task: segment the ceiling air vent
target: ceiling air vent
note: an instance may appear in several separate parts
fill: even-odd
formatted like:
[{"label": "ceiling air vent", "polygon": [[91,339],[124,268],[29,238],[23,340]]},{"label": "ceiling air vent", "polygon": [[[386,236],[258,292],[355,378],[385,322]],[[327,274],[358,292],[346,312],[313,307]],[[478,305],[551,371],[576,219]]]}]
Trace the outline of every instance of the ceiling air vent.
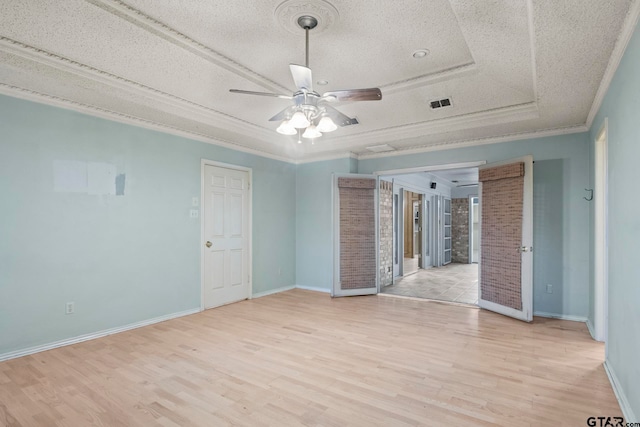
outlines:
[{"label": "ceiling air vent", "polygon": [[379,145],[366,147],[367,150],[378,153],[380,152],[395,151],[395,148],[387,144],[382,144],[384,145]]},{"label": "ceiling air vent", "polygon": [[431,101],[430,104],[431,109],[437,109],[445,107],[450,107],[452,104],[450,98],[446,98],[439,100]]}]

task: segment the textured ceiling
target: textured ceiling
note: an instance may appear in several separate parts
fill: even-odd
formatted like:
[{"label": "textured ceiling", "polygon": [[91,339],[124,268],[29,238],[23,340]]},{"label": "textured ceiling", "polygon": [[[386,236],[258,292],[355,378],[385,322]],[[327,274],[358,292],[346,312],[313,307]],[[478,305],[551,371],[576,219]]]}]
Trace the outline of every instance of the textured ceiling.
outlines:
[{"label": "textured ceiling", "polygon": [[[0,91],[146,126],[294,160],[303,160],[349,152],[365,154],[367,145],[388,144],[399,150],[490,139],[526,133],[583,128],[633,0],[566,0],[562,1],[526,0],[448,0],[385,2],[342,0],[233,1],[199,0],[5,0],[0,3]],[[365,87],[381,87],[383,101],[336,104],[337,109],[360,120],[360,125],[342,128],[317,140],[314,145],[278,134],[269,118],[289,104],[286,100],[230,94],[230,88],[290,94],[294,89],[287,64],[304,62],[304,32],[290,25],[293,16],[307,12],[319,17],[322,25],[311,33],[311,66],[315,81],[326,80],[330,83],[317,91]],[[431,111],[428,101],[450,97],[454,106]],[[428,48],[429,56],[414,60],[412,51]]]}]

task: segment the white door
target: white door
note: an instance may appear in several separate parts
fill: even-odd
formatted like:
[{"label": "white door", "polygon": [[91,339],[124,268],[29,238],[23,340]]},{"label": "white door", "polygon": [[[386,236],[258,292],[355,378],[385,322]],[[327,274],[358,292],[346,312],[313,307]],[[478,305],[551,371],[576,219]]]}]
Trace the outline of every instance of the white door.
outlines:
[{"label": "white door", "polygon": [[334,174],[333,183],[334,270],[334,280],[332,292],[333,297],[376,294],[378,290],[379,271],[378,266],[379,251],[378,242],[378,192],[379,184],[376,176],[360,174]]},{"label": "white door", "polygon": [[204,308],[210,308],[250,298],[249,239],[250,228],[249,223],[250,201],[249,194],[249,172],[242,170],[237,170],[208,165],[204,165],[204,194],[203,209],[204,231],[204,269],[203,292]]},{"label": "white door", "polygon": [[533,222],[533,159],[531,155],[521,158],[498,163],[484,165],[479,167],[480,192],[480,232],[479,307],[526,321],[531,321],[533,314]]}]

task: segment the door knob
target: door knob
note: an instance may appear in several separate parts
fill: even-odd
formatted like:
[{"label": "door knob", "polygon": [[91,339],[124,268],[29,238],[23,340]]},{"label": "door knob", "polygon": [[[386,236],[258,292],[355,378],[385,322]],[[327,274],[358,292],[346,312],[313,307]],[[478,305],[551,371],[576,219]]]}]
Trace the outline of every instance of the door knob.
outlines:
[{"label": "door knob", "polygon": [[206,245],[206,247],[210,248],[212,246],[212,242],[208,241],[207,241],[205,245]]}]

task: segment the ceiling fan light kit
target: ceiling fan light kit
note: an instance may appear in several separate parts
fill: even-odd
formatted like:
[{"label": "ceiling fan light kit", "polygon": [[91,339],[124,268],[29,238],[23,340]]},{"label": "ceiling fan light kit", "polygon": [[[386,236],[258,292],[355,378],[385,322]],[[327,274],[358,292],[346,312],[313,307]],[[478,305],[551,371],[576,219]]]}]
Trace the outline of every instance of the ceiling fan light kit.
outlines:
[{"label": "ceiling fan light kit", "polygon": [[317,19],[309,14],[298,17],[297,23],[299,27],[305,31],[305,66],[290,64],[290,70],[297,89],[292,96],[277,94],[230,89],[230,92],[251,95],[267,96],[294,101],[294,105],[288,107],[272,117],[269,121],[281,121],[276,131],[284,135],[298,135],[298,143],[302,143],[301,137],[314,140],[326,133],[335,131],[340,126],[358,125],[358,121],[349,117],[327,104],[336,102],[378,100],[383,99],[379,88],[358,89],[330,91],[321,95],[312,88],[312,73],[309,67],[309,31],[318,25]]}]

